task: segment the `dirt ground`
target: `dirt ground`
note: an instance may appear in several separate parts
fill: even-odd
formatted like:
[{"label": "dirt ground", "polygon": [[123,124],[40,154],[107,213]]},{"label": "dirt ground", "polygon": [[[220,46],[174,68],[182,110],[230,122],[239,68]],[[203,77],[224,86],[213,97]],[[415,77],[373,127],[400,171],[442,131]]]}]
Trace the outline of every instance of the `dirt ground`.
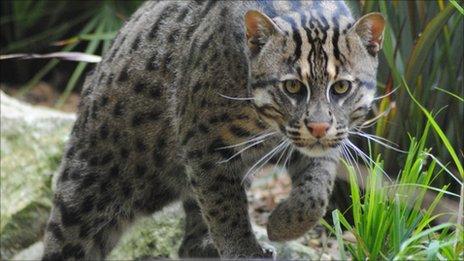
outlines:
[{"label": "dirt ground", "polygon": [[62,111],[69,112],[77,112],[78,105],[80,99],[79,94],[75,93],[71,93],[64,105],[59,108],[55,107],[55,105],[59,98],[60,94],[54,87],[44,82],[40,82],[40,83],[33,87],[31,90],[21,97],[18,96],[19,90],[20,89],[15,86],[0,85],[0,89],[9,95],[16,98],[29,103],[35,105],[43,106],[57,109]]}]

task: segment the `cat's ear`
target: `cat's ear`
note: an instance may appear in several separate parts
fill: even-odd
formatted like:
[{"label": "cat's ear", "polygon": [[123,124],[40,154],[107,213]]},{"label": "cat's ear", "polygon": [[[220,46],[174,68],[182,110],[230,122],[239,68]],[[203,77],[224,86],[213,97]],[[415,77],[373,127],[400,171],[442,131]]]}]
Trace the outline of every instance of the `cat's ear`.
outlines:
[{"label": "cat's ear", "polygon": [[383,39],[383,35],[385,24],[385,19],[381,13],[374,12],[365,15],[358,20],[353,26],[353,30],[358,34],[367,50],[371,55],[375,56],[379,52],[382,47]]},{"label": "cat's ear", "polygon": [[250,10],[244,15],[246,30],[246,34],[247,44],[251,51],[259,51],[266,42],[267,42],[268,38],[279,31],[279,29],[275,23],[266,15],[258,11],[254,10]]}]

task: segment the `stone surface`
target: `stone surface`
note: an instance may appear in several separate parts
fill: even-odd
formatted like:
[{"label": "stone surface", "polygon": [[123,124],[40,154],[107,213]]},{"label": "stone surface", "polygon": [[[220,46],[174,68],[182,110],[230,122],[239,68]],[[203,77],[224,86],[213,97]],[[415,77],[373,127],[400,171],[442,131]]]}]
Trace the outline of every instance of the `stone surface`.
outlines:
[{"label": "stone surface", "polygon": [[[0,224],[1,246],[1,260],[34,260],[40,258],[43,250],[41,239],[51,205],[52,190],[51,186],[53,173],[58,166],[65,143],[75,118],[74,114],[63,113],[40,107],[31,106],[16,100],[0,92],[1,118],[1,149],[0,153],[1,173],[1,220]],[[143,259],[148,257],[163,258],[177,258],[177,250],[181,242],[184,216],[179,204],[175,204],[157,214],[140,220],[124,235],[116,249],[107,258],[116,260]],[[323,259],[313,249],[296,242],[270,244],[277,250],[278,259]],[[265,229],[255,225],[255,231],[259,240],[264,243],[268,242]]]},{"label": "stone surface", "polygon": [[58,166],[63,148],[76,115],[63,113],[44,108],[34,107],[18,101],[0,92],[0,144],[0,172],[1,192],[0,209],[1,259],[7,259],[20,250],[32,244],[41,238],[51,204],[51,198],[52,192],[50,188],[53,173]]}]

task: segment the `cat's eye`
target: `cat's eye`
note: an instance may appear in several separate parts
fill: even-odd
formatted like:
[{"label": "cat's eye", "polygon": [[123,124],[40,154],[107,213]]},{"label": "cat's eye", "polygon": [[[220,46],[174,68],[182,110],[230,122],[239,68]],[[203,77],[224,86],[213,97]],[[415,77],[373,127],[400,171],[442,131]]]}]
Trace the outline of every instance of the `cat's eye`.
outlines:
[{"label": "cat's eye", "polygon": [[287,92],[291,94],[297,94],[301,92],[302,90],[302,85],[299,81],[293,80],[288,80],[284,82],[284,87]]},{"label": "cat's eye", "polygon": [[348,93],[351,88],[351,84],[350,82],[345,80],[342,80],[337,82],[332,85],[331,90],[332,94],[337,95],[343,95]]}]

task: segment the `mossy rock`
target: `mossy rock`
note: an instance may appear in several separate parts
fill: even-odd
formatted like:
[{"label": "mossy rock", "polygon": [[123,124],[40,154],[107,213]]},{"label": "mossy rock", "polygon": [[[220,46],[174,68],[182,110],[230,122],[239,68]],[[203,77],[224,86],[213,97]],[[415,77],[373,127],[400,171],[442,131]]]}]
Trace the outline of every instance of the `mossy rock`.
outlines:
[{"label": "mossy rock", "polygon": [[182,240],[184,223],[184,217],[182,210],[178,204],[176,204],[151,217],[145,218],[137,222],[122,238],[119,244],[108,257],[109,260],[127,260],[153,258],[160,258],[162,259],[171,258],[178,259],[177,251]]},{"label": "mossy rock", "polygon": [[2,228],[0,240],[1,240],[1,253],[2,259],[10,258],[16,253],[40,240],[43,234],[43,230],[46,224],[50,209],[50,207],[39,202],[32,202],[20,211],[14,214],[9,218],[7,223]]},{"label": "mossy rock", "polygon": [[0,92],[1,130],[0,141],[1,197],[0,204],[1,210],[0,219],[1,259],[7,259],[20,250],[41,239],[50,210],[52,193],[51,186],[52,176],[59,164],[64,146],[76,115],[57,112],[53,110],[38,107],[34,107],[18,101]]}]

